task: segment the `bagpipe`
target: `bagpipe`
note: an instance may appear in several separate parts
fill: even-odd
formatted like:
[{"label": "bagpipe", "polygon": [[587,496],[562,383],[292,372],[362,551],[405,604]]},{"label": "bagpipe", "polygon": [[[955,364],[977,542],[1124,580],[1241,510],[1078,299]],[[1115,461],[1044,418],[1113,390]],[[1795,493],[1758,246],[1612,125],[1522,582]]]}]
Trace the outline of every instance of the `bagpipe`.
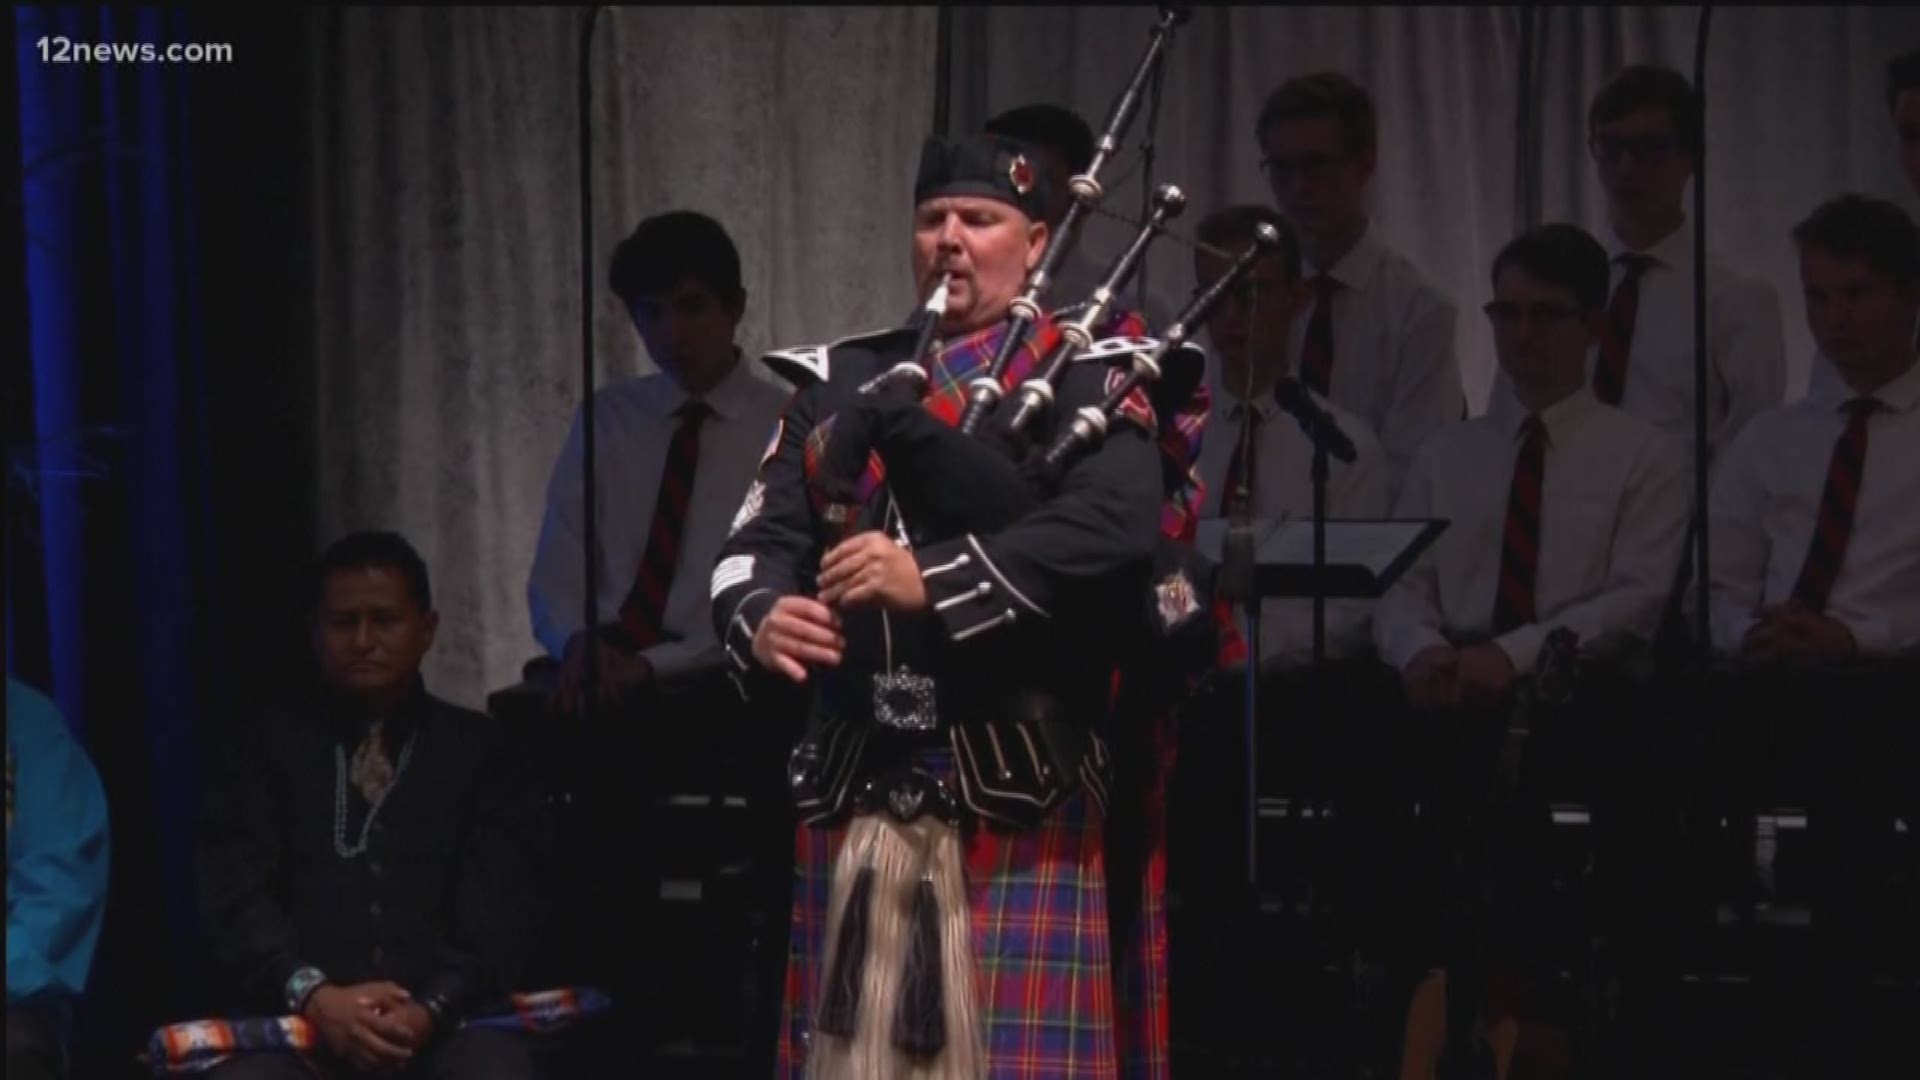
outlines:
[{"label": "bagpipe", "polygon": [[1024,294],[1013,301],[1006,322],[1006,332],[987,370],[969,384],[969,402],[959,421],[960,431],[973,434],[1005,394],[1002,382],[1012,359],[1042,321],[1042,301],[1068,251],[1077,243],[1080,223],[1105,194],[1098,177],[1103,167],[1119,149],[1138,110],[1145,85],[1164,61],[1166,48],[1175,28],[1188,20],[1191,10],[1178,6],[1163,6],[1150,36],[1149,46],[1111,111],[1087,170],[1068,181],[1074,200],[1059,229],[1030,278]]}]

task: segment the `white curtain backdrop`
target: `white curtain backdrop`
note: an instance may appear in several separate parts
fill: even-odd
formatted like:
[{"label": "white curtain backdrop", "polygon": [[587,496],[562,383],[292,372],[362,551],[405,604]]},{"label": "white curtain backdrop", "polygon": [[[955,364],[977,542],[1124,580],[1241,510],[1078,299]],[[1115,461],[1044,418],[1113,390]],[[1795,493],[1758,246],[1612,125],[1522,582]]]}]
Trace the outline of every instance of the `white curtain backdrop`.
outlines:
[{"label": "white curtain backdrop", "polygon": [[[440,693],[476,706],[534,653],[523,596],[547,474],[579,396],[576,81],[579,8],[380,9],[319,10],[314,98],[319,544],[352,527],[395,527],[415,541],[433,568],[444,629],[427,675]],[[607,254],[641,217],[675,207],[703,210],[725,222],[741,249],[747,290],[746,349],[819,341],[889,322],[905,310],[910,185],[921,139],[933,123],[939,36],[936,8],[618,8],[603,15],[595,49],[595,258],[599,381],[652,367],[603,281]],[[1602,227],[1600,191],[1584,147],[1586,103],[1607,75],[1629,61],[1666,63],[1692,76],[1696,7],[1199,7],[1168,55],[1152,180],[1182,184],[1191,199],[1182,227],[1224,202],[1268,201],[1252,129],[1266,93],[1291,74],[1336,67],[1370,87],[1380,108],[1380,154],[1371,203],[1382,234],[1460,305],[1457,348],[1471,405],[1483,408],[1494,370],[1489,336],[1479,310],[1493,253],[1533,215]],[[1716,8],[1707,71],[1709,246],[1780,290],[1793,395],[1804,387],[1811,351],[1787,229],[1826,196],[1851,189],[1916,203],[1905,187],[1880,86],[1887,57],[1920,43],[1920,8]],[[1145,48],[1152,6],[953,8],[949,130],[966,131],[1011,105],[1046,99],[1078,109],[1096,129]],[[1108,181],[1107,208],[1137,217],[1145,177],[1137,150],[1150,118],[1144,109]],[[1192,284],[1189,253],[1167,242],[1148,261],[1148,285],[1162,309],[1177,310]],[[1097,218],[1083,242],[1097,252],[1117,252],[1130,227]],[[1523,71],[1538,91],[1523,111]]]},{"label": "white curtain backdrop", "polygon": [[[443,628],[426,673],[436,691],[475,707],[539,651],[529,629],[524,586],[540,522],[545,484],[580,396],[577,91],[580,8],[350,9],[318,11],[316,288],[321,544],[351,528],[395,528],[416,543],[432,569]],[[933,112],[937,13],[931,8],[621,8],[602,13],[594,48],[594,249],[598,383],[653,369],[623,310],[604,284],[611,249],[646,215],[686,207],[715,215],[740,247],[748,305],[741,341],[747,352],[826,339],[896,319],[913,301],[906,273],[913,173]]]}]

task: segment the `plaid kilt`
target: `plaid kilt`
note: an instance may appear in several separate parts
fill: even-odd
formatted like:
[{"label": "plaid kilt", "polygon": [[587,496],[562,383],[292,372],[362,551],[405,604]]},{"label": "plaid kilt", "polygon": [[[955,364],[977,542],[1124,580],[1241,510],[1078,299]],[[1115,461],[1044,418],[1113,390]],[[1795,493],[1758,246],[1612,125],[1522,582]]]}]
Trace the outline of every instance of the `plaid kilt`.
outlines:
[{"label": "plaid kilt", "polygon": [[1137,798],[1133,806],[1115,809],[1115,822],[1108,838],[1113,889],[1112,920],[1120,1075],[1126,1080],[1167,1080],[1170,1076],[1170,1023],[1166,877],[1167,797],[1175,761],[1176,713],[1163,708],[1144,720],[1143,755],[1124,766],[1139,783],[1117,785],[1116,799]]},{"label": "plaid kilt", "polygon": [[[1020,833],[972,825],[964,838],[971,939],[987,1072],[989,1080],[1115,1080],[1117,1071],[1102,824],[1096,806],[1083,791],[1069,798],[1037,829]],[[830,827],[799,825],[796,837],[796,877],[786,993],[778,1046],[777,1077],[801,1080],[827,947],[825,936],[832,867],[848,827],[841,822]]]}]

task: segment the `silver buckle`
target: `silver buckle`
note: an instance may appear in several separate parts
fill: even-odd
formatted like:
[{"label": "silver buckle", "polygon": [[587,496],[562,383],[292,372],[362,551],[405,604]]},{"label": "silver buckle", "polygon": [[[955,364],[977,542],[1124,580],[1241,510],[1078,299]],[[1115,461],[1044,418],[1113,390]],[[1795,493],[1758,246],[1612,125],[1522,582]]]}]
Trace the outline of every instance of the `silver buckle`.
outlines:
[{"label": "silver buckle", "polygon": [[902,668],[896,671],[874,675],[873,714],[877,723],[900,730],[914,732],[929,732],[938,728],[933,679]]}]

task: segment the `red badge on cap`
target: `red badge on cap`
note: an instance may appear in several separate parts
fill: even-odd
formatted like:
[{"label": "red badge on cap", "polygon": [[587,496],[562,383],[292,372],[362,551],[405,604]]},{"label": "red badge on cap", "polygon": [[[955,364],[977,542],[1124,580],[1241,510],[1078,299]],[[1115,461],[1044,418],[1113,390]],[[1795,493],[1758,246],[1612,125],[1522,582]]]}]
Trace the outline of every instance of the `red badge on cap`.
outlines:
[{"label": "red badge on cap", "polygon": [[1009,178],[1015,189],[1020,194],[1025,195],[1031,191],[1034,183],[1034,175],[1031,165],[1023,155],[1016,155],[1009,168]]}]

